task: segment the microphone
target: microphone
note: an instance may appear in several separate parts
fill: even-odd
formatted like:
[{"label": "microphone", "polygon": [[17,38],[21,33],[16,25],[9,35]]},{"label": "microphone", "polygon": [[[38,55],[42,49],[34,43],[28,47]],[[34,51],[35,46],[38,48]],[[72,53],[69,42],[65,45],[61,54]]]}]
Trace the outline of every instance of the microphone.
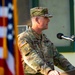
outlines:
[{"label": "microphone", "polygon": [[74,39],[70,37],[66,36],[63,35],[65,34],[59,33],[57,35],[58,40],[59,39],[63,39],[71,41],[74,41]]}]

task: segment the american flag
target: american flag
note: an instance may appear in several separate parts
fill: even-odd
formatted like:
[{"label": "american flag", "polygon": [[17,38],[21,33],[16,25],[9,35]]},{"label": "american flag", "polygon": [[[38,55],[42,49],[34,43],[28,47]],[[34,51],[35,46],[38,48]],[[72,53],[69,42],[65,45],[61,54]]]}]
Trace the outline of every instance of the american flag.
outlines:
[{"label": "american flag", "polygon": [[23,72],[22,66],[21,62],[20,55],[19,51],[17,47],[17,36],[16,38],[17,34],[17,29],[16,31],[17,27],[16,29],[17,25],[16,27],[17,23],[17,16],[16,12],[17,14],[16,9],[16,0],[0,0],[0,75],[24,75]]}]

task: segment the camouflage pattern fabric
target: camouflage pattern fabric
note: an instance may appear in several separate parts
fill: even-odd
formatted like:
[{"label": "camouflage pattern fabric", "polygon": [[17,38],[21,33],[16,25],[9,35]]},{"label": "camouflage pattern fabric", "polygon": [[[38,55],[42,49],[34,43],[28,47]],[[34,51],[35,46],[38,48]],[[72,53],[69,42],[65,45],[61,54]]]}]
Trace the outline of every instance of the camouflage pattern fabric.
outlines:
[{"label": "camouflage pattern fabric", "polygon": [[21,52],[23,61],[24,73],[26,73],[26,75],[29,74],[37,75],[37,73],[40,73],[40,75],[45,74],[43,75],[47,75],[48,71],[50,70],[54,70],[54,65],[58,66],[60,68],[65,71],[66,71],[70,70],[75,69],[74,65],[73,67],[72,65],[63,55],[59,53],[53,43],[47,38],[45,34],[41,34],[41,35],[36,34],[36,32],[34,32],[30,27],[29,30],[26,31],[18,35],[18,44],[20,52]]}]

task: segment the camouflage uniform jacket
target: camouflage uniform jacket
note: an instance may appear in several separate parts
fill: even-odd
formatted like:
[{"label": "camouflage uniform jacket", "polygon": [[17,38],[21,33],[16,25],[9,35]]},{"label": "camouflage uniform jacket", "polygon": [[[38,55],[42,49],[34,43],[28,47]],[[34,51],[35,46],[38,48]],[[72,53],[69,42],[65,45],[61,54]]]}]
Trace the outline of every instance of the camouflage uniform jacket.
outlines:
[{"label": "camouflage uniform jacket", "polygon": [[35,74],[40,72],[42,74],[47,75],[48,71],[50,70],[54,70],[54,65],[58,66],[60,68],[65,71],[66,71],[70,70],[74,68],[70,63],[63,55],[58,52],[56,48],[51,41],[47,38],[45,34],[41,34],[41,35],[36,34],[36,32],[34,32],[30,27],[30,29],[18,35],[18,44],[20,51],[22,55],[22,57],[24,61],[23,63],[24,67],[24,72],[26,73]]}]

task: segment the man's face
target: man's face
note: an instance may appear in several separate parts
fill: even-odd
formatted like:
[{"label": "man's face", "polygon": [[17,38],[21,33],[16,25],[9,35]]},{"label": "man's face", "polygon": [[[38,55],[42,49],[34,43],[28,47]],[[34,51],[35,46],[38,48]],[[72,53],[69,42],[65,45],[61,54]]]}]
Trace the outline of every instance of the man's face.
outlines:
[{"label": "man's face", "polygon": [[48,17],[39,17],[38,22],[39,23],[38,28],[42,29],[43,30],[48,29],[48,22],[50,21]]}]

